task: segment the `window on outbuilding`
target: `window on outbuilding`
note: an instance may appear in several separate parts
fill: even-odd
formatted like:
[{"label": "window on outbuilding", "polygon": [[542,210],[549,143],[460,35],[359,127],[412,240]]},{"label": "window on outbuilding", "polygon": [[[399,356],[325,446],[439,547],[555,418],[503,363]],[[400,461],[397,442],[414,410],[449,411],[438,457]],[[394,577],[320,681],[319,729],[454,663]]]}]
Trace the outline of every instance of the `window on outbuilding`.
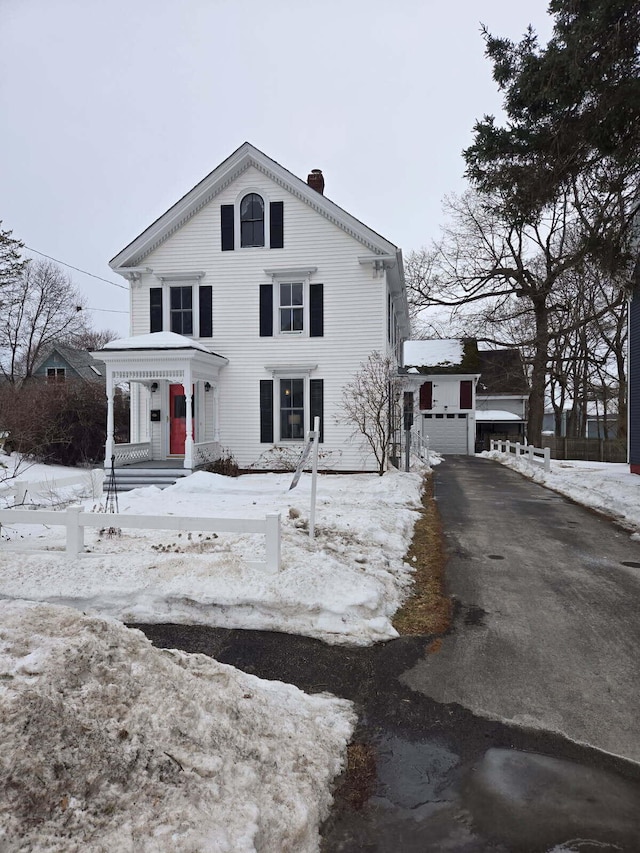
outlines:
[{"label": "window on outbuilding", "polygon": [[253,247],[264,246],[264,203],[262,197],[255,193],[250,193],[243,198],[240,205],[241,247]]}]

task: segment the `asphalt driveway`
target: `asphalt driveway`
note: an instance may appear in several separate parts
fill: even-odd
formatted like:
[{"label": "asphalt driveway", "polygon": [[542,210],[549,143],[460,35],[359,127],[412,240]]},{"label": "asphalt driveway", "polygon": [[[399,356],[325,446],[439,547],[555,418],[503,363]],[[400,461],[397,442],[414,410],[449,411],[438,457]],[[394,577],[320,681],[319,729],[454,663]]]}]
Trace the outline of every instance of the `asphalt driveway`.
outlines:
[{"label": "asphalt driveway", "polygon": [[405,685],[440,703],[457,702],[475,714],[530,727],[560,732],[569,738],[640,763],[640,544],[610,521],[606,520],[489,459],[477,457],[450,457],[434,470],[436,496],[448,545],[447,584],[458,605],[454,629],[444,638],[439,653],[425,656],[400,678]]},{"label": "asphalt driveway", "polygon": [[467,853],[546,853],[550,851],[635,851],[640,849],[640,763],[640,724],[636,716],[640,687],[639,666],[640,545],[617,527],[490,460],[452,456],[434,471],[436,491],[450,556],[446,571],[448,590],[458,602],[452,630],[435,646],[432,637],[406,637],[370,648],[338,648],[307,638],[274,633],[173,625],[139,625],[157,645],[204,653],[262,677],[293,683],[310,692],[327,691],[353,700],[359,713],[353,763],[336,795],[336,805],[322,829],[322,853],[440,853],[445,850]]}]

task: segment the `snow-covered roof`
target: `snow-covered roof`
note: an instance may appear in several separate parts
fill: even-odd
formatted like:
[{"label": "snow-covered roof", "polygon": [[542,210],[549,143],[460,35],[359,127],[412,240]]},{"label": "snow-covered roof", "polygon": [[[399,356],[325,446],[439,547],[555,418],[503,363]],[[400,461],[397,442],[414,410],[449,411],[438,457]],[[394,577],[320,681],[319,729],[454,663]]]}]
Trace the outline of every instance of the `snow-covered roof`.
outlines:
[{"label": "snow-covered roof", "polygon": [[420,367],[426,366],[433,367],[437,366],[450,367],[461,364],[463,356],[463,341],[459,339],[433,339],[431,340],[416,340],[404,342],[403,359],[405,367],[415,366]]},{"label": "snow-covered roof", "polygon": [[110,341],[105,345],[104,350],[117,350],[184,349],[196,349],[211,355],[211,350],[193,339],[171,332],[164,331],[134,336]]},{"label": "snow-covered roof", "polygon": [[522,422],[523,419],[518,416],[518,415],[508,411],[500,410],[476,410],[476,421],[495,421],[499,422],[510,421],[515,421]]}]

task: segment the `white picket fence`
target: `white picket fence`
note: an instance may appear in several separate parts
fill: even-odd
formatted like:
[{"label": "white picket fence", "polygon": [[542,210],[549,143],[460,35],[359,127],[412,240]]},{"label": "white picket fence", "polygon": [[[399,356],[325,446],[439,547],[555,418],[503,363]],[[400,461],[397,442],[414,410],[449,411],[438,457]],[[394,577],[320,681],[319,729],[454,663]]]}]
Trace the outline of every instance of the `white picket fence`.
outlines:
[{"label": "white picket fence", "polygon": [[517,458],[525,458],[531,465],[538,464],[543,465],[545,472],[549,472],[551,468],[550,461],[550,448],[537,448],[531,445],[523,445],[518,442],[514,443],[509,441],[497,440],[491,440],[490,445],[490,450],[505,453],[514,453]]},{"label": "white picket fence", "polygon": [[65,511],[14,509],[0,510],[0,524],[39,524],[66,527],[66,553],[73,558],[81,556],[84,550],[84,531],[86,527],[106,528],[113,526],[138,529],[261,534],[265,535],[265,561],[256,561],[249,563],[273,572],[279,571],[281,564],[281,513],[269,513],[262,519],[216,518],[203,518],[168,516],[157,516],[85,512],[81,506],[70,506]]},{"label": "white picket fence", "polygon": [[19,478],[7,480],[0,484],[0,497],[12,497],[15,504],[21,505],[25,503],[28,495],[32,500],[43,499],[49,499],[60,489],[76,486],[83,488],[95,500],[99,499],[102,495],[105,472],[103,468],[83,470],[75,474],[63,477],[53,476],[49,479],[38,481],[23,480]]}]

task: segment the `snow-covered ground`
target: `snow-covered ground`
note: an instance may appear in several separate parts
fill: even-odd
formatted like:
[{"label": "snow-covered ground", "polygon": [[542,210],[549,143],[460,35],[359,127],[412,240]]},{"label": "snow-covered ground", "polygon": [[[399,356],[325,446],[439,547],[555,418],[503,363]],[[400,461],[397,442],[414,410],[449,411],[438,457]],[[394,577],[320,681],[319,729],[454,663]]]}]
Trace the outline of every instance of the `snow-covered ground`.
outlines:
[{"label": "snow-covered ground", "polygon": [[[263,554],[265,537],[236,534],[192,534],[124,529],[112,538],[88,527],[85,536],[88,553],[72,560],[64,552],[65,528],[30,525],[3,526],[0,547],[0,598],[19,598],[74,606],[85,612],[112,616],[127,622],[173,622],[282,631],[316,637],[330,643],[367,644],[397,636],[390,620],[407,591],[413,570],[404,560],[419,512],[422,474],[391,471],[381,478],[376,475],[320,475],[317,489],[316,538],[308,537],[311,477],[305,473],[295,490],[289,491],[291,474],[251,474],[234,479],[200,471],[164,490],[150,487],[119,495],[119,512],[158,516],[233,517],[263,518],[269,511],[282,513],[282,570],[274,575],[249,564]],[[36,466],[27,473],[35,479],[43,477]],[[114,516],[106,516],[105,528],[114,522]],[[83,501],[86,510],[92,509],[92,500]]]},{"label": "snow-covered ground", "polygon": [[[233,479],[199,473],[166,490],[142,489],[120,496],[120,511],[154,515],[257,516],[277,510],[283,514],[283,571],[273,576],[248,565],[262,549],[261,537],[224,534],[183,535],[127,530],[111,538],[92,531],[85,536],[91,553],[71,562],[65,555],[62,527],[3,526],[0,559],[0,850],[58,853],[119,850],[145,853],[272,850],[306,853],[318,849],[318,826],[330,807],[332,781],[341,770],[355,718],[350,703],[327,696],[307,696],[292,686],[257,679],[203,656],[154,649],[141,633],[127,629],[114,619],[189,622],[280,630],[320,637],[326,641],[364,644],[395,635],[389,621],[411,582],[411,568],[403,561],[420,505],[421,474],[392,472],[379,479],[376,475],[319,477],[316,540],[307,537],[310,479],[306,474],[296,490],[289,492],[290,475],[254,475]],[[513,457],[487,454],[573,499],[604,511],[640,532],[640,480],[623,465],[553,461],[550,475]],[[53,469],[34,466],[19,473],[24,479],[49,480]],[[70,496],[51,489],[51,499]]]},{"label": "snow-covered ground", "polygon": [[546,474],[540,465],[531,466],[523,457],[517,458],[513,455],[490,451],[480,455],[494,459],[543,485],[569,497],[575,501],[610,516],[623,524],[636,534],[640,534],[640,476],[630,473],[628,464],[620,464],[585,461],[551,461],[551,471]]},{"label": "snow-covered ground", "polygon": [[84,616],[75,609],[30,602],[0,601],[0,850],[10,852],[83,853],[87,851],[129,853],[280,851],[302,853],[318,850],[318,827],[331,805],[331,782],[341,770],[354,721],[350,702],[325,695],[307,696],[293,686],[261,680],[203,656],[155,649],[142,633],[125,628],[115,620]]},{"label": "snow-covered ground", "polygon": [[[409,586],[413,570],[404,560],[420,505],[422,474],[393,472],[385,475],[319,477],[315,540],[308,539],[310,477],[304,474],[297,488],[290,492],[291,475],[260,474],[233,479],[205,473],[196,474],[163,491],[152,487],[119,495],[120,513],[222,517],[261,517],[276,510],[282,514],[282,571],[273,575],[251,565],[264,548],[261,536],[126,530],[112,537],[87,529],[87,554],[70,561],[64,550],[64,528],[4,524],[0,544],[0,792],[0,850],[69,853],[84,851],[290,851],[294,853],[318,850],[318,826],[329,810],[333,780],[343,766],[355,718],[350,702],[327,696],[307,696],[292,686],[259,680],[203,656],[155,650],[142,634],[125,628],[118,620],[169,621],[279,630],[310,635],[335,643],[366,644],[396,635],[389,621]],[[19,471],[21,479],[49,482],[70,472],[37,465]],[[44,499],[53,505],[78,496],[76,489],[56,489],[54,482]],[[117,516],[105,515],[105,527],[117,524]]]}]

